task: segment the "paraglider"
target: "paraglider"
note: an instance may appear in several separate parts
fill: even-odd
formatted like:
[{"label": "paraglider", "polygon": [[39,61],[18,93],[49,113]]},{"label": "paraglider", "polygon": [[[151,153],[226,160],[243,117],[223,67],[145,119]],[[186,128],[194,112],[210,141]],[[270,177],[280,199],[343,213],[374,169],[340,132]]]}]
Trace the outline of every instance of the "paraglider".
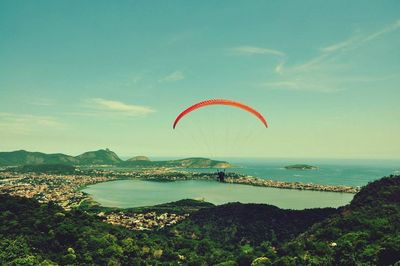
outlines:
[{"label": "paraglider", "polygon": [[175,129],[179,121],[185,116],[191,112],[197,109],[208,106],[213,105],[225,105],[234,107],[239,108],[246,111],[255,116],[264,124],[264,126],[268,128],[268,124],[266,120],[263,115],[253,108],[249,106],[239,102],[231,100],[225,99],[210,99],[208,100],[202,101],[191,106],[186,109],[179,114],[176,118],[173,124],[173,129]]}]

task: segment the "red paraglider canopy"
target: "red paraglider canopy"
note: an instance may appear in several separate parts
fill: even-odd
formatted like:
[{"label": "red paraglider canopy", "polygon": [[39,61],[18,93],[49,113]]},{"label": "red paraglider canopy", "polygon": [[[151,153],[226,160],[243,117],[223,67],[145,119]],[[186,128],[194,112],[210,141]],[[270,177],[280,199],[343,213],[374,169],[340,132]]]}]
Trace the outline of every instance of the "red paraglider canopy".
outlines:
[{"label": "red paraglider canopy", "polygon": [[269,127],[266,120],[261,113],[260,113],[253,108],[249,106],[239,102],[231,100],[225,99],[210,99],[195,104],[189,107],[179,114],[175,120],[173,124],[173,130],[181,119],[183,117],[189,113],[195,110],[206,106],[213,105],[226,105],[236,107],[244,110],[256,116],[265,126],[265,127]]}]

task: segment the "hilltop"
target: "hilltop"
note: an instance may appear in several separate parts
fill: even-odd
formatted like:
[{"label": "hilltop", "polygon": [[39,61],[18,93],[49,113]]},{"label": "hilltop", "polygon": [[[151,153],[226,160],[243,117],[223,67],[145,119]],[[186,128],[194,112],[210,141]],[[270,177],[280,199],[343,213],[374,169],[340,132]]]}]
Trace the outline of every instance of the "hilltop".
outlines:
[{"label": "hilltop", "polygon": [[122,162],[122,161],[114,152],[107,149],[104,150],[100,149],[102,150],[86,152],[76,157],[78,160],[80,165],[112,165],[117,164]]},{"label": "hilltop", "polygon": [[102,149],[95,151],[89,151],[77,156],[72,156],[59,153],[55,154],[47,154],[39,152],[31,152],[23,150],[10,152],[0,152],[0,166],[7,166],[38,165],[51,164],[79,166],[100,165],[104,165],[124,167],[163,167],[186,168],[228,168],[232,166],[229,163],[224,161],[218,161],[205,158],[189,158],[176,160],[156,161],[150,161],[148,157],[144,156],[140,156],[134,157],[125,161],[119,158],[116,153],[108,149]]}]

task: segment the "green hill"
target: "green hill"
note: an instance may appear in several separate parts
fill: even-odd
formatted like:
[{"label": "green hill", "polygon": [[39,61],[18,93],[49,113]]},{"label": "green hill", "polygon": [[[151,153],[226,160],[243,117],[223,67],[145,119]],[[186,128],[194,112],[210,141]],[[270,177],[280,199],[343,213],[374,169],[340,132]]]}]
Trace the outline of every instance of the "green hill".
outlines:
[{"label": "green hill", "polygon": [[30,152],[23,150],[8,152],[0,152],[0,165],[7,166],[29,165],[36,164],[67,164],[71,165],[78,164],[79,160],[75,157],[59,153],[55,154],[47,154],[39,152]]},{"label": "green hill", "polygon": [[265,241],[269,241],[273,244],[276,245],[303,232],[314,224],[323,220],[338,211],[333,208],[329,208],[302,210],[289,210],[281,209],[275,206],[263,204],[244,204],[236,202],[200,210],[190,216],[189,220],[182,222],[176,229],[186,233],[187,237],[194,232],[202,238],[208,238],[222,243],[233,248],[240,248],[240,242],[245,239],[246,243],[256,246]]},{"label": "green hill", "polygon": [[313,227],[302,235],[286,244],[280,253],[282,262],[300,265],[392,265],[400,262],[400,176],[390,176],[371,183],[364,187],[354,198],[350,204],[340,209],[340,212]]},{"label": "green hill", "polygon": [[102,150],[86,152],[76,157],[77,158],[80,165],[113,165],[121,163],[122,161],[114,152],[109,150],[110,149],[100,149]]}]

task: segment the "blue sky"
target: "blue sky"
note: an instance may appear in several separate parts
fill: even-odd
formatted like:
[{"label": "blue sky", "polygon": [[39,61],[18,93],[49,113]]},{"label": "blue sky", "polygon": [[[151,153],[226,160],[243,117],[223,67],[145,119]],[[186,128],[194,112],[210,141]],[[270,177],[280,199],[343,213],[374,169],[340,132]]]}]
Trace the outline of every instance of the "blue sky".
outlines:
[{"label": "blue sky", "polygon": [[[74,154],[107,147],[122,155],[175,156],[315,157],[332,158],[400,158],[400,87],[400,1],[235,1],[4,1],[0,1],[0,126],[1,150],[23,149]],[[249,104],[264,114],[270,123],[270,128],[265,130],[250,117],[239,112],[214,108],[200,112],[183,121],[178,133],[172,130],[172,121],[181,110],[194,103],[209,98],[223,98],[234,99]],[[204,152],[201,136],[209,139],[225,126],[227,116],[233,117],[228,129],[237,135],[235,141],[222,144],[219,138],[214,139],[213,152]],[[247,141],[245,132],[255,132],[251,140]],[[190,123],[194,123],[204,131],[200,134]],[[226,149],[225,145],[235,145],[234,149]]]}]

